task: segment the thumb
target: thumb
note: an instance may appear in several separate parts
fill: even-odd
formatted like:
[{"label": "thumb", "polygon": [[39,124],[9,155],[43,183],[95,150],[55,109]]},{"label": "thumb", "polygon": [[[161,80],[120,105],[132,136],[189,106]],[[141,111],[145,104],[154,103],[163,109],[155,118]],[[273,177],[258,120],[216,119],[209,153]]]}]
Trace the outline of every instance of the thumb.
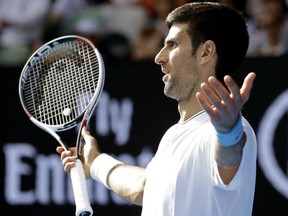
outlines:
[{"label": "thumb", "polygon": [[91,135],[86,126],[85,125],[82,129],[81,133],[83,138],[84,138],[85,142],[88,138],[91,138]]},{"label": "thumb", "polygon": [[242,98],[245,104],[248,100],[250,96],[251,91],[256,75],[254,72],[252,72],[248,74],[244,80],[243,84],[240,90]]}]

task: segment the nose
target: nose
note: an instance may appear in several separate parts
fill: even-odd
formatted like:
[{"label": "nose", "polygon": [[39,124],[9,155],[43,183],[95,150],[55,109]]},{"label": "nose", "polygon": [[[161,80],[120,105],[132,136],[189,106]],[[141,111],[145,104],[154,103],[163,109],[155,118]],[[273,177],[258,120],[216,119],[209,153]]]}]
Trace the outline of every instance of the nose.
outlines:
[{"label": "nose", "polygon": [[165,63],[164,50],[164,46],[158,53],[155,57],[154,61],[155,61],[156,64],[161,65],[164,61]]}]

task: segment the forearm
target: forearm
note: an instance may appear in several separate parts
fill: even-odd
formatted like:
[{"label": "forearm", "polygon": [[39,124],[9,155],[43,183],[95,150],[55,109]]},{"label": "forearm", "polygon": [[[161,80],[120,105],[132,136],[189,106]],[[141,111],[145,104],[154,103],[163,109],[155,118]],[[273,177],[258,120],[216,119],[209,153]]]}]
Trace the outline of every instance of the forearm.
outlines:
[{"label": "forearm", "polygon": [[135,166],[126,165],[120,162],[105,154],[102,154],[96,158],[91,167],[90,172],[92,178],[103,184],[114,192],[121,197],[133,203],[138,205],[142,205],[142,200],[143,192],[145,181],[145,169]]},{"label": "forearm", "polygon": [[108,184],[111,190],[123,198],[137,205],[142,205],[143,192],[145,183],[145,179],[144,174],[145,170],[144,169],[140,167],[127,165],[123,164],[124,165],[119,165],[112,169],[108,176]]},{"label": "forearm", "polygon": [[224,184],[228,185],[232,180],[236,174],[240,165],[242,158],[243,150],[246,140],[246,136],[244,132],[243,136],[240,141],[236,144],[228,147],[224,147],[218,144],[216,144],[214,153],[214,157],[216,162],[218,166],[218,171]]},{"label": "forearm", "polygon": [[215,161],[216,161],[218,166],[218,170],[223,182],[226,184],[229,184],[237,172],[241,162],[243,150],[246,140],[246,135],[244,132],[242,122],[242,116],[240,115],[235,125],[230,131],[226,132],[221,132],[216,130],[216,138],[217,136],[214,154]]},{"label": "forearm", "polygon": [[233,168],[240,164],[242,158],[242,154],[243,150],[246,140],[246,135],[244,132],[243,135],[239,142],[231,146],[221,146],[221,145],[217,143],[215,148],[214,157],[218,165],[218,166],[229,169]]}]

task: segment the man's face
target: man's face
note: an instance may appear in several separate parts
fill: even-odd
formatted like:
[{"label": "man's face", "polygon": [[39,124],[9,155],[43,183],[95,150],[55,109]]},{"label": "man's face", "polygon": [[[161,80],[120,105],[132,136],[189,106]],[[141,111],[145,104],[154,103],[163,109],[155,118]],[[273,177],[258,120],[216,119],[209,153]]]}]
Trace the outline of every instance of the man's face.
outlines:
[{"label": "man's face", "polygon": [[167,96],[177,100],[179,102],[186,100],[195,95],[196,91],[195,88],[199,81],[199,71],[196,56],[192,56],[192,46],[191,41],[187,32],[187,24],[183,24],[177,23],[170,28],[169,33],[165,40],[164,46],[156,56],[154,61],[161,66],[161,71],[165,74],[162,79],[165,85],[164,90],[164,94]]}]

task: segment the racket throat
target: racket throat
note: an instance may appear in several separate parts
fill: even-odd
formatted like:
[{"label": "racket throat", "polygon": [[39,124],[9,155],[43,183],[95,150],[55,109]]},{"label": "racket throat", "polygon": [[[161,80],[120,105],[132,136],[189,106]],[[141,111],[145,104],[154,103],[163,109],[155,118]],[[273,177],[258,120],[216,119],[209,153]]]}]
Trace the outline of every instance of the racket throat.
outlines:
[{"label": "racket throat", "polygon": [[81,155],[82,143],[83,142],[82,139],[82,135],[81,133],[84,125],[81,125],[81,127],[78,132],[76,143],[76,155],[77,159],[81,159]]}]

